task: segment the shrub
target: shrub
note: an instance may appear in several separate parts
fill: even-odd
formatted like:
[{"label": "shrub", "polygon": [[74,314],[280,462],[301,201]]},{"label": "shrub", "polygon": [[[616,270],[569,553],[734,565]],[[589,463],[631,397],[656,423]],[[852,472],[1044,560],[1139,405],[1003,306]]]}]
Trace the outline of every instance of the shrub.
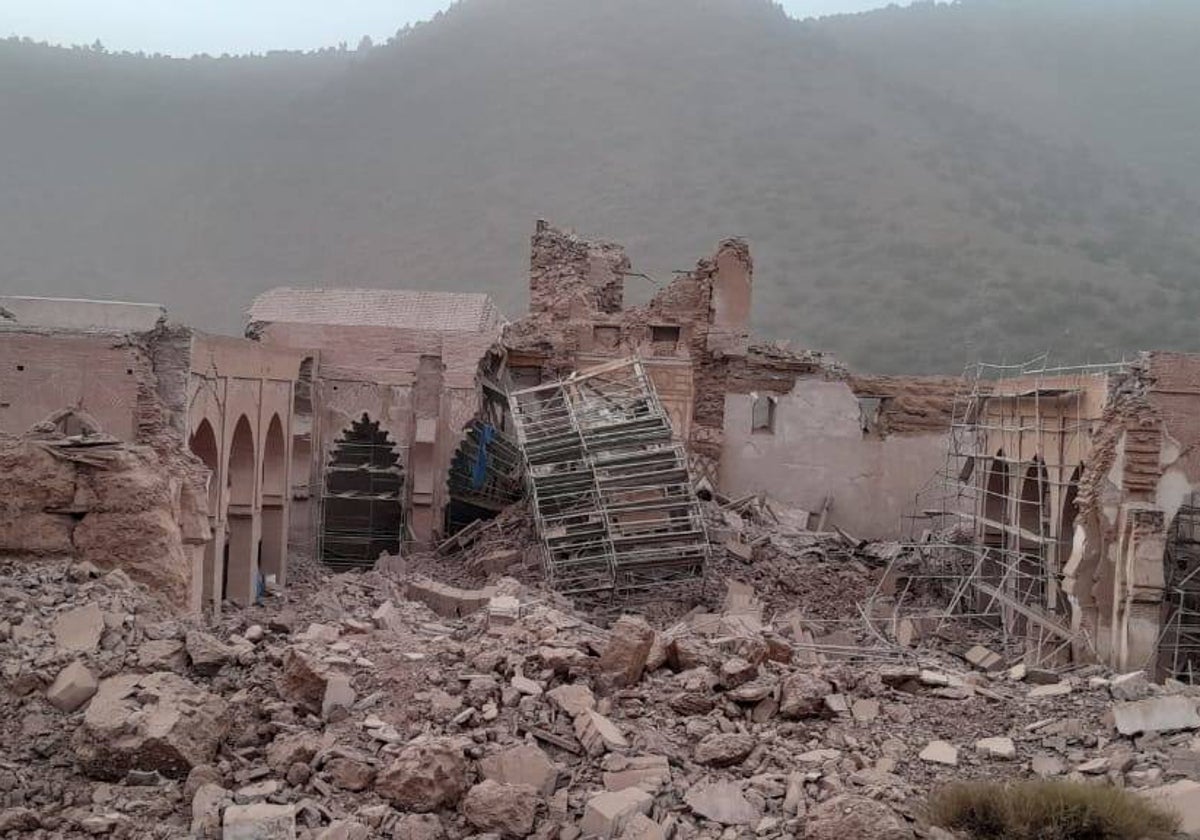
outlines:
[{"label": "shrub", "polygon": [[927,809],[930,822],[943,828],[962,833],[972,840],[1169,840],[1177,828],[1178,818],[1152,802],[1123,790],[1104,785],[1054,781],[1033,781],[1013,784],[983,782],[955,784],[932,795]]}]

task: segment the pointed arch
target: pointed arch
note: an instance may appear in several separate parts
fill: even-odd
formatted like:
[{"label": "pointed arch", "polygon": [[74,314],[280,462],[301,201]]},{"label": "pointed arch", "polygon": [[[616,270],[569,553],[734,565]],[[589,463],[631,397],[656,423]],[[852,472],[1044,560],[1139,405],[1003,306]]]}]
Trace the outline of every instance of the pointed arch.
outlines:
[{"label": "pointed arch", "polygon": [[229,505],[252,507],[255,500],[256,456],[255,443],[252,428],[247,416],[243,414],[239,416],[235,426],[229,453],[227,469],[227,480]]},{"label": "pointed arch", "polygon": [[282,497],[286,493],[287,475],[287,452],[282,423],[277,413],[272,416],[264,442],[262,473],[262,494]]},{"label": "pointed arch", "polygon": [[189,439],[189,450],[208,467],[210,474],[208,482],[208,512],[210,516],[218,516],[219,492],[221,476],[219,450],[215,433],[211,424],[207,418],[203,418]]},{"label": "pointed arch", "polygon": [[1049,538],[1051,521],[1050,500],[1048,476],[1045,465],[1040,457],[1035,457],[1023,476],[1018,511],[1018,524],[1021,530],[1022,549],[1035,553],[1039,552],[1043,542],[1033,539],[1034,535],[1041,540]]},{"label": "pointed arch", "polygon": [[983,537],[984,544],[990,546],[1002,546],[1005,541],[1005,527],[1008,523],[1009,470],[1004,451],[1000,448],[990,462],[987,474],[983,504],[982,516],[985,521]]}]

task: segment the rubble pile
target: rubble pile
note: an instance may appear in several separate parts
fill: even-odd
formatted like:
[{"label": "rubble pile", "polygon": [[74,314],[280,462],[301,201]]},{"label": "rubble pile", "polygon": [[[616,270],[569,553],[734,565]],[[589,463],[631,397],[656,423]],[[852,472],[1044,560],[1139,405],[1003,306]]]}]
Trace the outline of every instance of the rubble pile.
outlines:
[{"label": "rubble pile", "polygon": [[162,596],[181,608],[188,604],[192,546],[209,538],[203,464],[171,447],[124,443],[101,433],[65,436],[51,424],[41,424],[23,437],[0,434],[0,554],[72,557],[105,569],[121,568],[135,580],[153,587]]},{"label": "rubble pile", "polygon": [[[287,591],[269,594],[261,604],[202,622],[168,612],[122,572],[46,559],[2,562],[0,595],[4,690],[0,700],[0,837],[53,837],[457,840],[464,837],[613,838],[905,838],[950,836],[921,822],[921,801],[932,788],[963,778],[1069,777],[1137,788],[1187,807],[1200,780],[1200,696],[1188,686],[1154,686],[1142,674],[1109,675],[1094,667],[1067,675],[931,650],[855,655],[852,645],[812,644],[815,604],[750,587],[744,580],[771,580],[802,538],[778,532],[755,544],[753,565],[738,561],[743,580],[710,581],[708,601],[666,624],[628,613],[605,626],[513,578],[494,577],[472,591],[407,572],[325,574],[307,568]],[[832,591],[845,571],[830,556],[802,559],[817,591]],[[740,536],[761,539],[752,524]]]}]

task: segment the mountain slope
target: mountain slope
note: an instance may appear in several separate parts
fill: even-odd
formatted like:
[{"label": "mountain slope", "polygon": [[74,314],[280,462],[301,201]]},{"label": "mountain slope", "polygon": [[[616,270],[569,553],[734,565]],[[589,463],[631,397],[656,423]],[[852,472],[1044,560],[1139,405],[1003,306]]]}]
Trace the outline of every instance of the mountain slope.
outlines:
[{"label": "mountain slope", "polygon": [[[955,370],[971,358],[1018,360],[1049,349],[1062,358],[1099,360],[1143,347],[1196,347],[1182,311],[1200,311],[1200,252],[1193,236],[1200,213],[1184,182],[1168,185],[1104,148],[1082,145],[1075,134],[1027,124],[1035,115],[935,84],[938,74],[896,71],[875,48],[893,29],[918,43],[920,8],[801,25],[762,0],[465,0],[438,19],[364,55],[279,57],[200,63],[101,55],[86,97],[59,72],[25,65],[30,50],[53,64],[48,48],[9,43],[0,47],[0,68],[20,69],[26,84],[0,86],[0,108],[20,107],[21,131],[0,139],[0,290],[159,299],[183,319],[234,330],[250,297],[270,285],[368,285],[490,291],[511,315],[523,309],[527,237],[538,216],[627,243],[638,269],[665,280],[731,233],[748,237],[756,258],[756,328],[764,334],[834,351],[856,367],[886,371]],[[870,25],[874,35],[847,35]]]}]

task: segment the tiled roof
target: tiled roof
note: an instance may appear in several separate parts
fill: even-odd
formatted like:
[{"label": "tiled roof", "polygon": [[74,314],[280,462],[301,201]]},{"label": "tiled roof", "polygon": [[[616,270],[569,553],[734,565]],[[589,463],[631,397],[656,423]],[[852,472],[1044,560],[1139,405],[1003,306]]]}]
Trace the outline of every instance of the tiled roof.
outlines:
[{"label": "tiled roof", "polygon": [[500,325],[501,317],[490,297],[482,293],[460,293],[425,291],[372,289],[301,289],[278,287],[259,295],[250,306],[248,317],[250,322],[312,323],[317,324],[374,326],[447,332],[483,332]]}]

